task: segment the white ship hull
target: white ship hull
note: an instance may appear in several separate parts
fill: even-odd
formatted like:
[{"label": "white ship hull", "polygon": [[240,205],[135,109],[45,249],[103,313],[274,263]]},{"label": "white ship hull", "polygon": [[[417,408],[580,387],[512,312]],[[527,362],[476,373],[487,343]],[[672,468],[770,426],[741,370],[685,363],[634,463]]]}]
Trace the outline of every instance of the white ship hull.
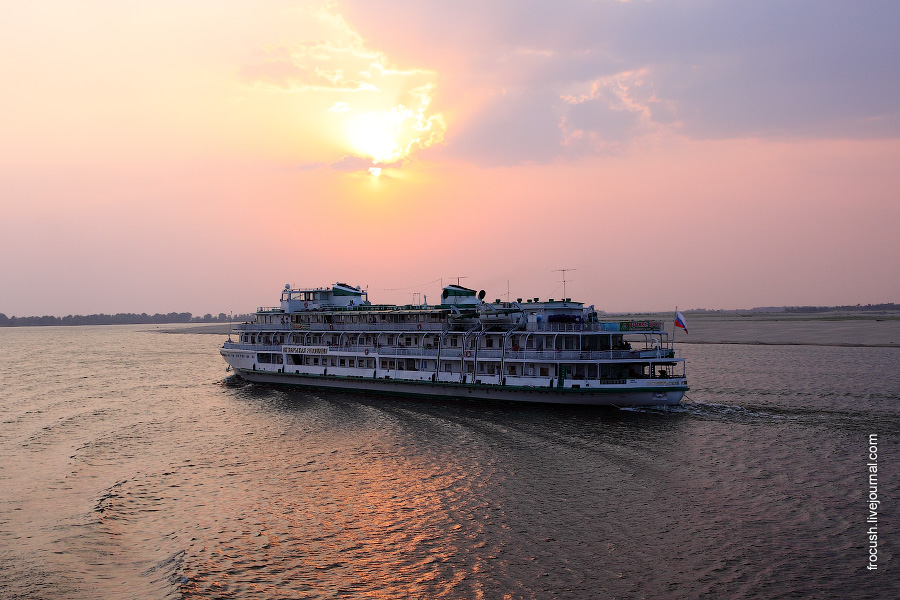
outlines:
[{"label": "white ship hull", "polygon": [[235,374],[249,382],[293,386],[316,389],[330,389],[440,398],[583,405],[624,407],[679,404],[687,388],[683,380],[661,380],[650,382],[637,381],[592,387],[542,387],[480,383],[461,383],[424,380],[420,381],[386,378],[332,375],[319,375],[234,369]]}]

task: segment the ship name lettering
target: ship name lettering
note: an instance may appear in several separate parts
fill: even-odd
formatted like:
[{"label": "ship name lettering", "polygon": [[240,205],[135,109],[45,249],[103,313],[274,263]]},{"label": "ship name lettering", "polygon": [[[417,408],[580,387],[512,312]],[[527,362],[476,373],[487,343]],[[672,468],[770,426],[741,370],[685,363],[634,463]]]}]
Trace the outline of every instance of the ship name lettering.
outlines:
[{"label": "ship name lettering", "polygon": [[328,347],[306,347],[284,346],[284,353],[295,354],[328,354]]}]

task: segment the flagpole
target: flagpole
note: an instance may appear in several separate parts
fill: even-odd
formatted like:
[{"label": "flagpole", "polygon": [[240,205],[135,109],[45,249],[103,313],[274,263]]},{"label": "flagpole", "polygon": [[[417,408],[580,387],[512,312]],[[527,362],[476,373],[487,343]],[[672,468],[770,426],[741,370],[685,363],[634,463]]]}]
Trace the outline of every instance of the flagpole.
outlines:
[{"label": "flagpole", "polygon": [[673,345],[673,350],[674,348],[675,338],[678,327],[677,326],[677,317],[678,313],[677,304],[676,306],[676,310],[675,321],[673,321],[673,337],[672,341]]}]

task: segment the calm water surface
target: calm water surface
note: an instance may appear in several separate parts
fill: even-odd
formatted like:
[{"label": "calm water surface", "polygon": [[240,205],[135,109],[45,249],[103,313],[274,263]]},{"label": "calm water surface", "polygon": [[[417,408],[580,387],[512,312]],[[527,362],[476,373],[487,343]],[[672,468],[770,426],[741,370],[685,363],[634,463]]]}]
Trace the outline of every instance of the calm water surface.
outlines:
[{"label": "calm water surface", "polygon": [[[898,448],[900,436],[900,349],[800,346],[684,345],[692,388],[685,406],[666,409],[624,410],[419,401],[341,393],[311,393],[251,386],[229,377],[217,352],[220,336],[161,334],[141,326],[0,329],[0,598],[894,598],[900,596],[900,563],[895,556],[900,530]],[[871,432],[879,435],[879,571],[868,571],[866,450]]]}]

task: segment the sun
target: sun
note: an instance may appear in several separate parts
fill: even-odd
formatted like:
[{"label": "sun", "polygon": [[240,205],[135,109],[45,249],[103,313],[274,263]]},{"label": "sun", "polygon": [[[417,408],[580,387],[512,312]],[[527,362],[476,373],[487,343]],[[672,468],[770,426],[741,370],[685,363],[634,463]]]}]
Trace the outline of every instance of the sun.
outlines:
[{"label": "sun", "polygon": [[347,125],[347,139],[354,152],[359,155],[372,158],[376,163],[389,163],[397,160],[403,156],[405,150],[398,141],[402,133],[402,119],[398,117],[395,111],[379,113],[372,112],[356,115],[349,119]]},{"label": "sun", "polygon": [[336,114],[346,150],[352,156],[371,159],[374,167],[368,171],[377,178],[382,168],[396,169],[415,151],[442,142],[446,125],[441,114],[428,115],[427,111],[430,104],[430,86],[423,86],[410,93],[413,110],[401,103],[390,106],[382,105],[374,109],[370,106],[363,109],[356,108],[347,103],[337,103],[328,111]]}]

